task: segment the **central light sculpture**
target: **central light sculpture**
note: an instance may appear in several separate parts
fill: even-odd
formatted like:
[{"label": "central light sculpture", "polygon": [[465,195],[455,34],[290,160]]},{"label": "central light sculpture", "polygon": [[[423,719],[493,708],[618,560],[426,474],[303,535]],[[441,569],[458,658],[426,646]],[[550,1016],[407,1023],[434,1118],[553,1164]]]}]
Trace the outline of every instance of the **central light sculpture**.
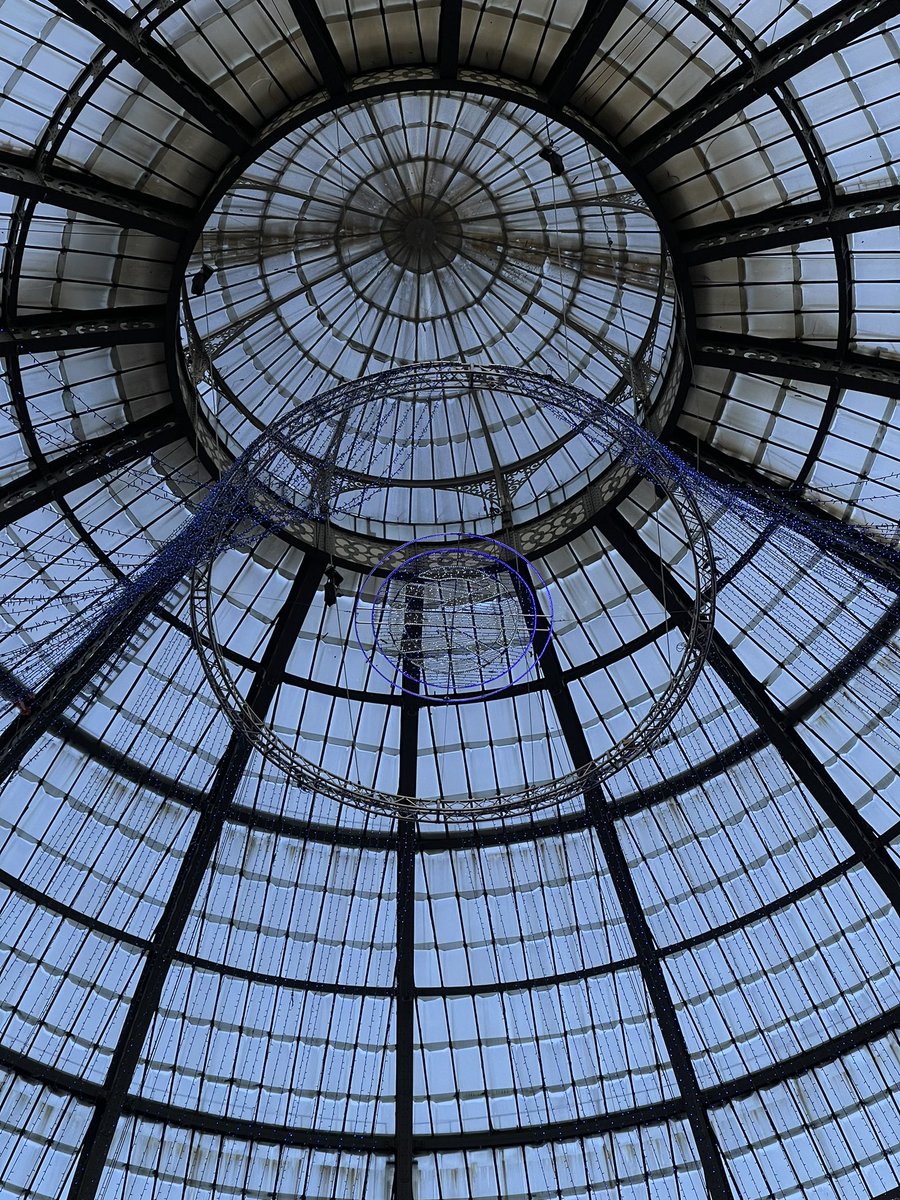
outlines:
[{"label": "central light sculpture", "polygon": [[[696,499],[690,469],[622,409],[558,381],[517,369],[438,362],[400,368],[344,385],[306,402],[259,437],[224,476],[185,535],[199,549],[193,566],[191,606],[193,633],[207,676],[230,722],[245,734],[264,757],[307,791],[395,817],[465,822],[558,804],[594,789],[660,741],[700,674],[711,638],[715,595],[715,574],[709,537]],[[336,775],[299,753],[295,735],[253,711],[216,633],[213,564],[219,552],[236,549],[248,553],[272,530],[287,529],[325,544],[342,518],[363,518],[373,495],[407,486],[398,471],[373,475],[371,464],[384,461],[384,421],[366,426],[366,413],[383,413],[385,398],[424,403],[466,386],[491,388],[533,405],[545,405],[591,444],[600,473],[622,485],[644,477],[681,523],[686,554],[678,570],[695,598],[668,679],[655,688],[652,703],[634,717],[634,726],[589,761],[549,779],[486,795],[409,797]],[[377,673],[421,704],[463,704],[507,693],[537,669],[552,633],[553,613],[548,584],[519,552],[501,539],[451,529],[394,546],[368,574],[353,606],[357,641]],[[349,428],[353,430],[351,456],[334,453]]]},{"label": "central light sculpture", "polygon": [[[529,562],[510,545],[485,537],[463,534],[430,536],[406,543],[381,559],[361,590],[361,597],[374,591],[372,603],[358,602],[355,611],[356,638],[377,672],[403,691],[436,701],[459,703],[479,699],[512,686],[534,670],[548,642],[552,628],[552,608],[544,581]],[[548,613],[543,612],[531,579],[547,594]]]}]

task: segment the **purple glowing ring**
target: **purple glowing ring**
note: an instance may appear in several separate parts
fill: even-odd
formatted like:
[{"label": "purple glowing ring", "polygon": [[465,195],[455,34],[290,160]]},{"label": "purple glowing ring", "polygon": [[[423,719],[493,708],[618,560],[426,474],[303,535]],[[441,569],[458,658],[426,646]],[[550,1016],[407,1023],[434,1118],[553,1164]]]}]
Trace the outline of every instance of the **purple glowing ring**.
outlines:
[{"label": "purple glowing ring", "polygon": [[[512,675],[532,646],[536,635],[537,627],[537,606],[535,593],[527,580],[516,570],[497,556],[481,550],[439,548],[426,550],[406,559],[391,571],[382,583],[373,601],[370,616],[374,647],[385,660],[392,664],[402,677],[420,683],[427,693],[429,685],[426,680],[405,671],[382,649],[375,624],[379,598],[397,574],[409,567],[411,563],[423,558],[451,553],[477,556],[497,563],[521,581],[528,594],[532,608],[528,641],[514,663],[496,674],[480,681],[485,690],[477,694],[467,694],[460,699],[467,700],[480,698],[500,689],[492,689],[486,686],[506,676],[512,676],[506,687],[516,682],[531,670],[534,664],[528,666],[518,675]],[[450,700],[450,692],[431,692],[431,698]],[[375,661],[370,659],[375,670],[391,683],[393,679],[382,672]],[[403,687],[401,682],[400,689],[409,692],[414,690]]]},{"label": "purple glowing ring", "polygon": [[[365,582],[373,579],[398,555],[423,543],[440,539],[443,544],[437,547],[429,547],[407,557],[391,569],[381,582],[372,601],[369,619],[373,648],[370,652],[363,643],[360,627],[361,602],[358,598],[354,611],[354,630],[358,645],[376,672],[387,682],[405,692],[440,703],[467,703],[495,695],[518,682],[533,671],[546,649],[552,635],[553,619],[552,599],[545,580],[527,559],[506,543],[482,535],[454,533],[428,535],[403,544],[385,555],[370,572]],[[477,556],[497,564],[518,580],[529,597],[531,609],[527,642],[514,662],[495,675],[480,681],[482,691],[461,694],[430,691],[427,681],[404,671],[401,665],[387,653],[379,643],[376,619],[379,600],[399,571],[406,569],[414,562],[427,557],[453,553]],[[499,555],[464,545],[467,542],[487,543],[509,554],[535,576],[547,599],[546,634],[535,653],[534,647],[539,626],[539,611],[536,591],[527,577]],[[391,665],[392,671],[389,675],[378,663],[375,652]],[[484,686],[505,678],[504,687],[492,688]],[[418,684],[416,689],[404,686],[402,679]],[[525,661],[529,651],[533,651],[531,661]]]}]

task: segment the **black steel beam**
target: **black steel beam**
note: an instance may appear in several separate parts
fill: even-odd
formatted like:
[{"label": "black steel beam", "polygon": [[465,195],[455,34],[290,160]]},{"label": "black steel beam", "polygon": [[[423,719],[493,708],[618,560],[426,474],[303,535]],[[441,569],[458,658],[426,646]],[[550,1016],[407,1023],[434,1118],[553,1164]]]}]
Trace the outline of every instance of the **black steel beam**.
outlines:
[{"label": "black steel beam", "polygon": [[[237,1141],[261,1143],[271,1146],[297,1146],[319,1151],[331,1151],[338,1156],[343,1152],[363,1154],[369,1152],[387,1156],[394,1149],[394,1138],[388,1134],[362,1134],[347,1130],[322,1128],[313,1129],[273,1124],[190,1109],[175,1108],[163,1102],[142,1097],[128,1096],[123,1103],[123,1113],[165,1124],[176,1126],[192,1132],[210,1133],[216,1137],[237,1139]],[[304,1195],[296,1192],[291,1200],[307,1200]],[[360,1191],[355,1196],[364,1197]]]},{"label": "black steel beam", "polygon": [[801,1077],[829,1062],[833,1062],[859,1048],[870,1044],[900,1028],[900,1005],[894,1005],[848,1030],[787,1058],[745,1075],[711,1087],[703,1092],[707,1103],[714,1106],[723,1105],[775,1086],[789,1079]]},{"label": "black steel beam", "polygon": [[[710,652],[710,665],[722,678],[801,784],[870,872],[896,910],[900,913],[900,868],[874,830],[841,791],[790,722],[790,713],[779,709],[764,687],[720,634],[714,631]],[[608,511],[597,518],[598,527],[660,604],[672,614],[673,622],[686,633],[690,628],[691,599],[659,556],[642,541],[619,513]]]},{"label": "black steel beam", "polygon": [[842,49],[880,24],[892,20],[900,13],[900,0],[858,0],[850,4],[839,1],[761,51],[754,61],[740,66],[709,83],[695,96],[634,141],[629,147],[629,154],[642,172],[650,172],[677,154],[693,146],[705,135],[761,97],[786,83],[794,76],[828,55]]},{"label": "black steel beam", "polygon": [[438,76],[442,79],[453,79],[457,76],[459,68],[462,0],[441,0],[438,42]]},{"label": "black steel beam", "polygon": [[21,712],[6,729],[0,752],[0,782],[4,781],[17,770],[24,757],[55,724],[79,693],[88,686],[101,670],[137,633],[171,588],[171,583],[161,580],[156,586],[147,588],[117,617],[114,627],[101,636],[73,650],[35,694],[25,683],[12,692],[5,684],[3,689],[7,699],[20,703]]},{"label": "black steel beam", "polygon": [[46,888],[31,885],[4,869],[0,869],[0,885],[8,891],[24,897],[36,906],[44,909],[72,923],[110,940],[143,950],[147,944],[145,939],[78,910],[47,892]]},{"label": "black steel beam", "polygon": [[[414,819],[402,819],[398,821],[396,911],[397,930],[395,1022],[396,1034],[395,1069],[395,1134],[393,1200],[414,1200],[413,1183],[413,1123],[415,996],[414,962],[415,946],[415,864],[418,840],[418,825]],[[418,665],[408,658],[421,643],[422,603],[411,600],[406,616],[406,655],[402,663],[406,676],[403,680],[404,690],[400,713],[398,795],[413,798],[417,788],[418,726],[421,705],[418,701]]]},{"label": "black steel beam", "polygon": [[563,105],[567,103],[625,6],[624,0],[587,0],[583,12],[558,56],[548,71],[543,83],[543,89],[552,105]]},{"label": "black steel beam", "polygon": [[0,1044],[0,1066],[14,1075],[27,1079],[37,1084],[66,1095],[73,1094],[90,1105],[100,1098],[102,1091],[100,1085],[71,1074],[57,1067],[43,1063],[5,1045]]},{"label": "black steel beam", "polygon": [[[167,796],[191,808],[203,809],[206,794],[159,772],[110,746],[64,717],[58,724],[60,735],[81,752],[101,763],[111,771],[160,795]],[[397,835],[385,830],[372,830],[363,834],[357,829],[313,822],[233,805],[228,812],[228,821],[256,829],[312,841],[358,848],[363,842],[367,847],[396,850]]]},{"label": "black steel beam", "polygon": [[253,138],[253,129],[249,122],[202,79],[196,76],[179,57],[142,27],[139,21],[130,21],[108,0],[53,0],[62,14],[95,37],[137,70],[234,153],[241,153]]},{"label": "black steel beam", "polygon": [[75,449],[32,470],[0,488],[0,527],[21,519],[47,504],[61,499],[71,492],[148,455],[182,436],[181,426],[170,405],[83,444]]},{"label": "black steel beam", "polygon": [[[171,965],[201,884],[218,843],[231,805],[253,751],[251,742],[235,730],[219,764],[178,875],[158,924],[108,1068],[102,1099],[95,1108],[72,1179],[68,1200],[95,1200],[99,1183],[121,1113]],[[297,636],[320,583],[325,556],[312,550],[307,555],[276,621],[245,700],[255,714],[264,719],[273,700]]]},{"label": "black steel beam", "polygon": [[722,675],[735,696],[764,732],[771,743],[841,835],[860,857],[897,912],[900,913],[900,869],[886,848],[880,843],[876,832],[843,794],[795,728],[787,726],[778,707],[736,653],[718,635],[714,641],[712,665]]},{"label": "black steel beam", "polygon": [[[414,1139],[414,1152],[424,1155],[446,1152],[459,1153],[467,1150],[540,1145],[629,1129],[639,1129],[671,1119],[681,1119],[684,1114],[683,1104],[677,1098],[600,1114],[595,1117],[550,1123],[539,1126],[512,1126],[458,1133],[434,1134],[417,1134]],[[192,1130],[205,1131],[247,1142],[303,1146],[321,1150],[389,1154],[395,1149],[391,1135],[324,1129],[311,1130],[271,1124],[174,1107],[144,1098],[127,1097],[122,1111]],[[80,1081],[75,1081],[77,1091],[81,1091]]]},{"label": "black steel beam", "polygon": [[[709,1195],[721,1200],[729,1200],[733,1195],[721,1151],[718,1144],[663,969],[660,952],[657,947],[619,838],[613,814],[601,789],[595,786],[586,790],[584,797],[586,815],[597,836],[633,945],[652,1011],[658,1023],[699,1154]],[[539,664],[547,681],[550,698],[574,767],[579,769],[588,765],[593,758],[573,699],[565,684],[561,664],[553,642],[546,634],[535,639],[536,652],[542,651]],[[550,629],[543,614],[539,613],[540,628]]]},{"label": "black steel beam", "polygon": [[853,351],[843,355],[824,347],[817,347],[800,342],[709,330],[699,330],[693,357],[695,364],[785,379],[844,387],[900,400],[900,361]]},{"label": "black steel beam", "polygon": [[[121,1112],[153,1121],[248,1142],[301,1146],[326,1150],[387,1154],[393,1149],[393,1138],[387,1134],[362,1134],[346,1131],[283,1126],[174,1106],[144,1097],[125,1096]],[[516,1126],[459,1133],[415,1135],[414,1151],[424,1154],[527,1145],[538,1145],[600,1135],[618,1130],[637,1129],[684,1117],[685,1107],[681,1097],[604,1113],[590,1117],[529,1127]],[[787,1059],[703,1090],[700,1097],[706,1107],[720,1106],[803,1075],[896,1030],[900,1021],[900,1006],[894,1006],[848,1031]],[[104,1088],[0,1045],[0,1067],[66,1094],[73,1094],[89,1104],[103,1102]],[[710,1193],[710,1200],[720,1200],[720,1194]],[[877,1199],[888,1200],[893,1192]]]},{"label": "black steel beam", "polygon": [[833,202],[816,201],[775,207],[753,214],[708,224],[681,232],[680,243],[687,261],[691,266],[763,251],[871,229],[900,225],[900,186],[890,186],[838,198]]},{"label": "black steel beam", "polygon": [[[129,576],[122,573],[100,547],[92,542],[93,548],[121,582],[123,588],[109,603],[96,606],[92,621],[83,628],[79,640],[71,642],[50,673],[35,689],[25,678],[17,691],[5,687],[6,698],[15,702],[21,711],[6,730],[0,750],[0,783],[13,774],[32,747],[65,716],[66,710],[80,693],[89,688],[103,669],[120,662],[134,641],[141,639],[141,629],[183,577],[185,559],[211,551],[211,544],[203,542],[205,528],[189,521],[168,541],[166,555],[158,555]],[[241,482],[225,475],[216,499],[229,521],[237,521],[241,502]],[[69,508],[65,516],[82,538],[92,539]],[[10,361],[11,390],[15,397],[17,358]],[[42,457],[39,447],[30,446],[35,458]],[[37,443],[32,432],[30,443]]]},{"label": "black steel beam", "polygon": [[[394,1200],[413,1200],[413,1117],[415,1009],[414,958],[415,864],[417,837],[417,826],[413,820],[401,820],[398,832],[397,863],[397,921],[395,1026],[396,1030],[395,1085]],[[401,718],[401,761],[405,751]]]},{"label": "black steel beam", "polygon": [[[832,238],[836,271],[837,307],[837,333],[834,350],[839,361],[844,362],[851,350],[853,334],[853,320],[855,308],[853,259],[851,254],[849,237],[836,233]],[[816,466],[841,402],[841,382],[837,377],[831,384],[820,413],[817,429],[808,447],[804,460],[797,473],[798,484],[805,484]]]},{"label": "black steel beam", "polygon": [[793,729],[808,718],[840,689],[844,682],[871,661],[896,635],[900,627],[900,595],[883,612],[856,645],[817,683],[808,690],[801,700],[790,706],[781,716],[780,723]]},{"label": "black steel beam", "polygon": [[315,67],[325,88],[331,95],[340,96],[347,92],[349,85],[348,76],[316,0],[290,0],[290,6],[297,25],[311,53]]},{"label": "black steel beam", "polygon": [[0,329],[0,357],[23,352],[79,349],[89,347],[150,343],[163,340],[166,306],[159,304],[97,310],[74,311],[61,309],[53,312],[19,317],[13,324]]},{"label": "black steel beam", "polygon": [[190,210],[183,206],[148,197],[81,172],[53,167],[37,168],[29,158],[0,149],[0,190],[39,203],[77,212],[126,228],[135,228],[168,240],[179,241],[185,236],[192,221]]}]

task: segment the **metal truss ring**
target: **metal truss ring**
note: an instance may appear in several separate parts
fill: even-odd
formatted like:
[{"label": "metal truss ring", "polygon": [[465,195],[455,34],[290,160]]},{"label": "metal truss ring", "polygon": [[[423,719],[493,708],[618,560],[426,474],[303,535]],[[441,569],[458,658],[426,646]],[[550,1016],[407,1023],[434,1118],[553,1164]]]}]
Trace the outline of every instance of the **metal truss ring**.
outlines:
[{"label": "metal truss ring", "polygon": [[[309,480],[309,461],[305,438],[317,422],[365,403],[388,388],[412,393],[464,383],[506,389],[546,405],[572,423],[598,450],[628,464],[631,473],[648,479],[677,512],[692,559],[690,586],[695,599],[680,658],[666,687],[641,722],[619,741],[586,764],[558,778],[488,795],[448,799],[438,796],[412,798],[368,786],[326,770],[295,752],[243,698],[214,633],[212,568],[215,554],[194,564],[191,587],[191,620],[195,643],[210,684],[230,722],[248,738],[262,755],[305,791],[388,816],[454,823],[497,818],[565,803],[594,790],[658,742],[689,695],[704,666],[712,637],[715,605],[715,566],[710,538],[693,490],[691,470],[621,409],[559,382],[518,369],[440,362],[400,368],[342,386],[310,401],[262,435],[235,464],[247,491],[248,510],[242,528],[257,522],[261,529],[326,515],[345,475],[348,489],[359,485],[356,473],[337,464],[329,465],[327,477]],[[205,519],[222,525],[202,538],[204,544],[235,545],[234,507],[219,516],[211,505]],[[306,473],[309,495],[304,508],[291,499],[297,487],[284,475],[285,466]],[[254,537],[245,535],[237,544],[251,545]]]}]

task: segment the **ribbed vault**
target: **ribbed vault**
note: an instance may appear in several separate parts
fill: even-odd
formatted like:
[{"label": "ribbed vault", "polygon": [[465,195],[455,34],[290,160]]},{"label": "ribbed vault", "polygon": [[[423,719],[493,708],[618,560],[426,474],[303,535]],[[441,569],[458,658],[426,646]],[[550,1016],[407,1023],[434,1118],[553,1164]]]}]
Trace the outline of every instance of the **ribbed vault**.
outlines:
[{"label": "ribbed vault", "polygon": [[[397,822],[300,792],[257,755],[222,716],[192,647],[186,588],[151,596],[118,641],[51,672],[32,710],[4,708],[0,776],[0,1192],[36,1200],[253,1197],[478,1200],[576,1197],[885,1200],[900,1195],[897,933],[900,896],[899,576],[882,546],[896,541],[900,381],[896,304],[900,267],[898,0],[835,4],[591,0],[342,2],[5,0],[0,7],[0,212],[4,226],[0,400],[3,661],[85,611],[110,581],[126,578],[181,526],[221,467],[298,392],[426,356],[529,366],[621,400],[697,467],[817,525],[790,554],[772,524],[752,537],[720,507],[705,512],[719,570],[716,635],[702,677],[664,740],[596,791],[557,809],[465,827]],[[539,675],[500,697],[455,709],[422,703],[364,669],[338,670],[354,594],[372,563],[367,540],[389,536],[387,514],[342,532],[343,598],[329,609],[321,589],[332,546],[274,533],[228,580],[229,659],[255,712],[293,725],[306,753],[336,773],[363,761],[370,778],[404,795],[507,783],[586,761],[652,696],[660,648],[680,635],[691,600],[665,500],[643,483],[603,496],[571,436],[485,403],[456,428],[449,416],[409,474],[454,473],[528,530],[559,619]],[[18,684],[4,665],[0,693]]]}]

